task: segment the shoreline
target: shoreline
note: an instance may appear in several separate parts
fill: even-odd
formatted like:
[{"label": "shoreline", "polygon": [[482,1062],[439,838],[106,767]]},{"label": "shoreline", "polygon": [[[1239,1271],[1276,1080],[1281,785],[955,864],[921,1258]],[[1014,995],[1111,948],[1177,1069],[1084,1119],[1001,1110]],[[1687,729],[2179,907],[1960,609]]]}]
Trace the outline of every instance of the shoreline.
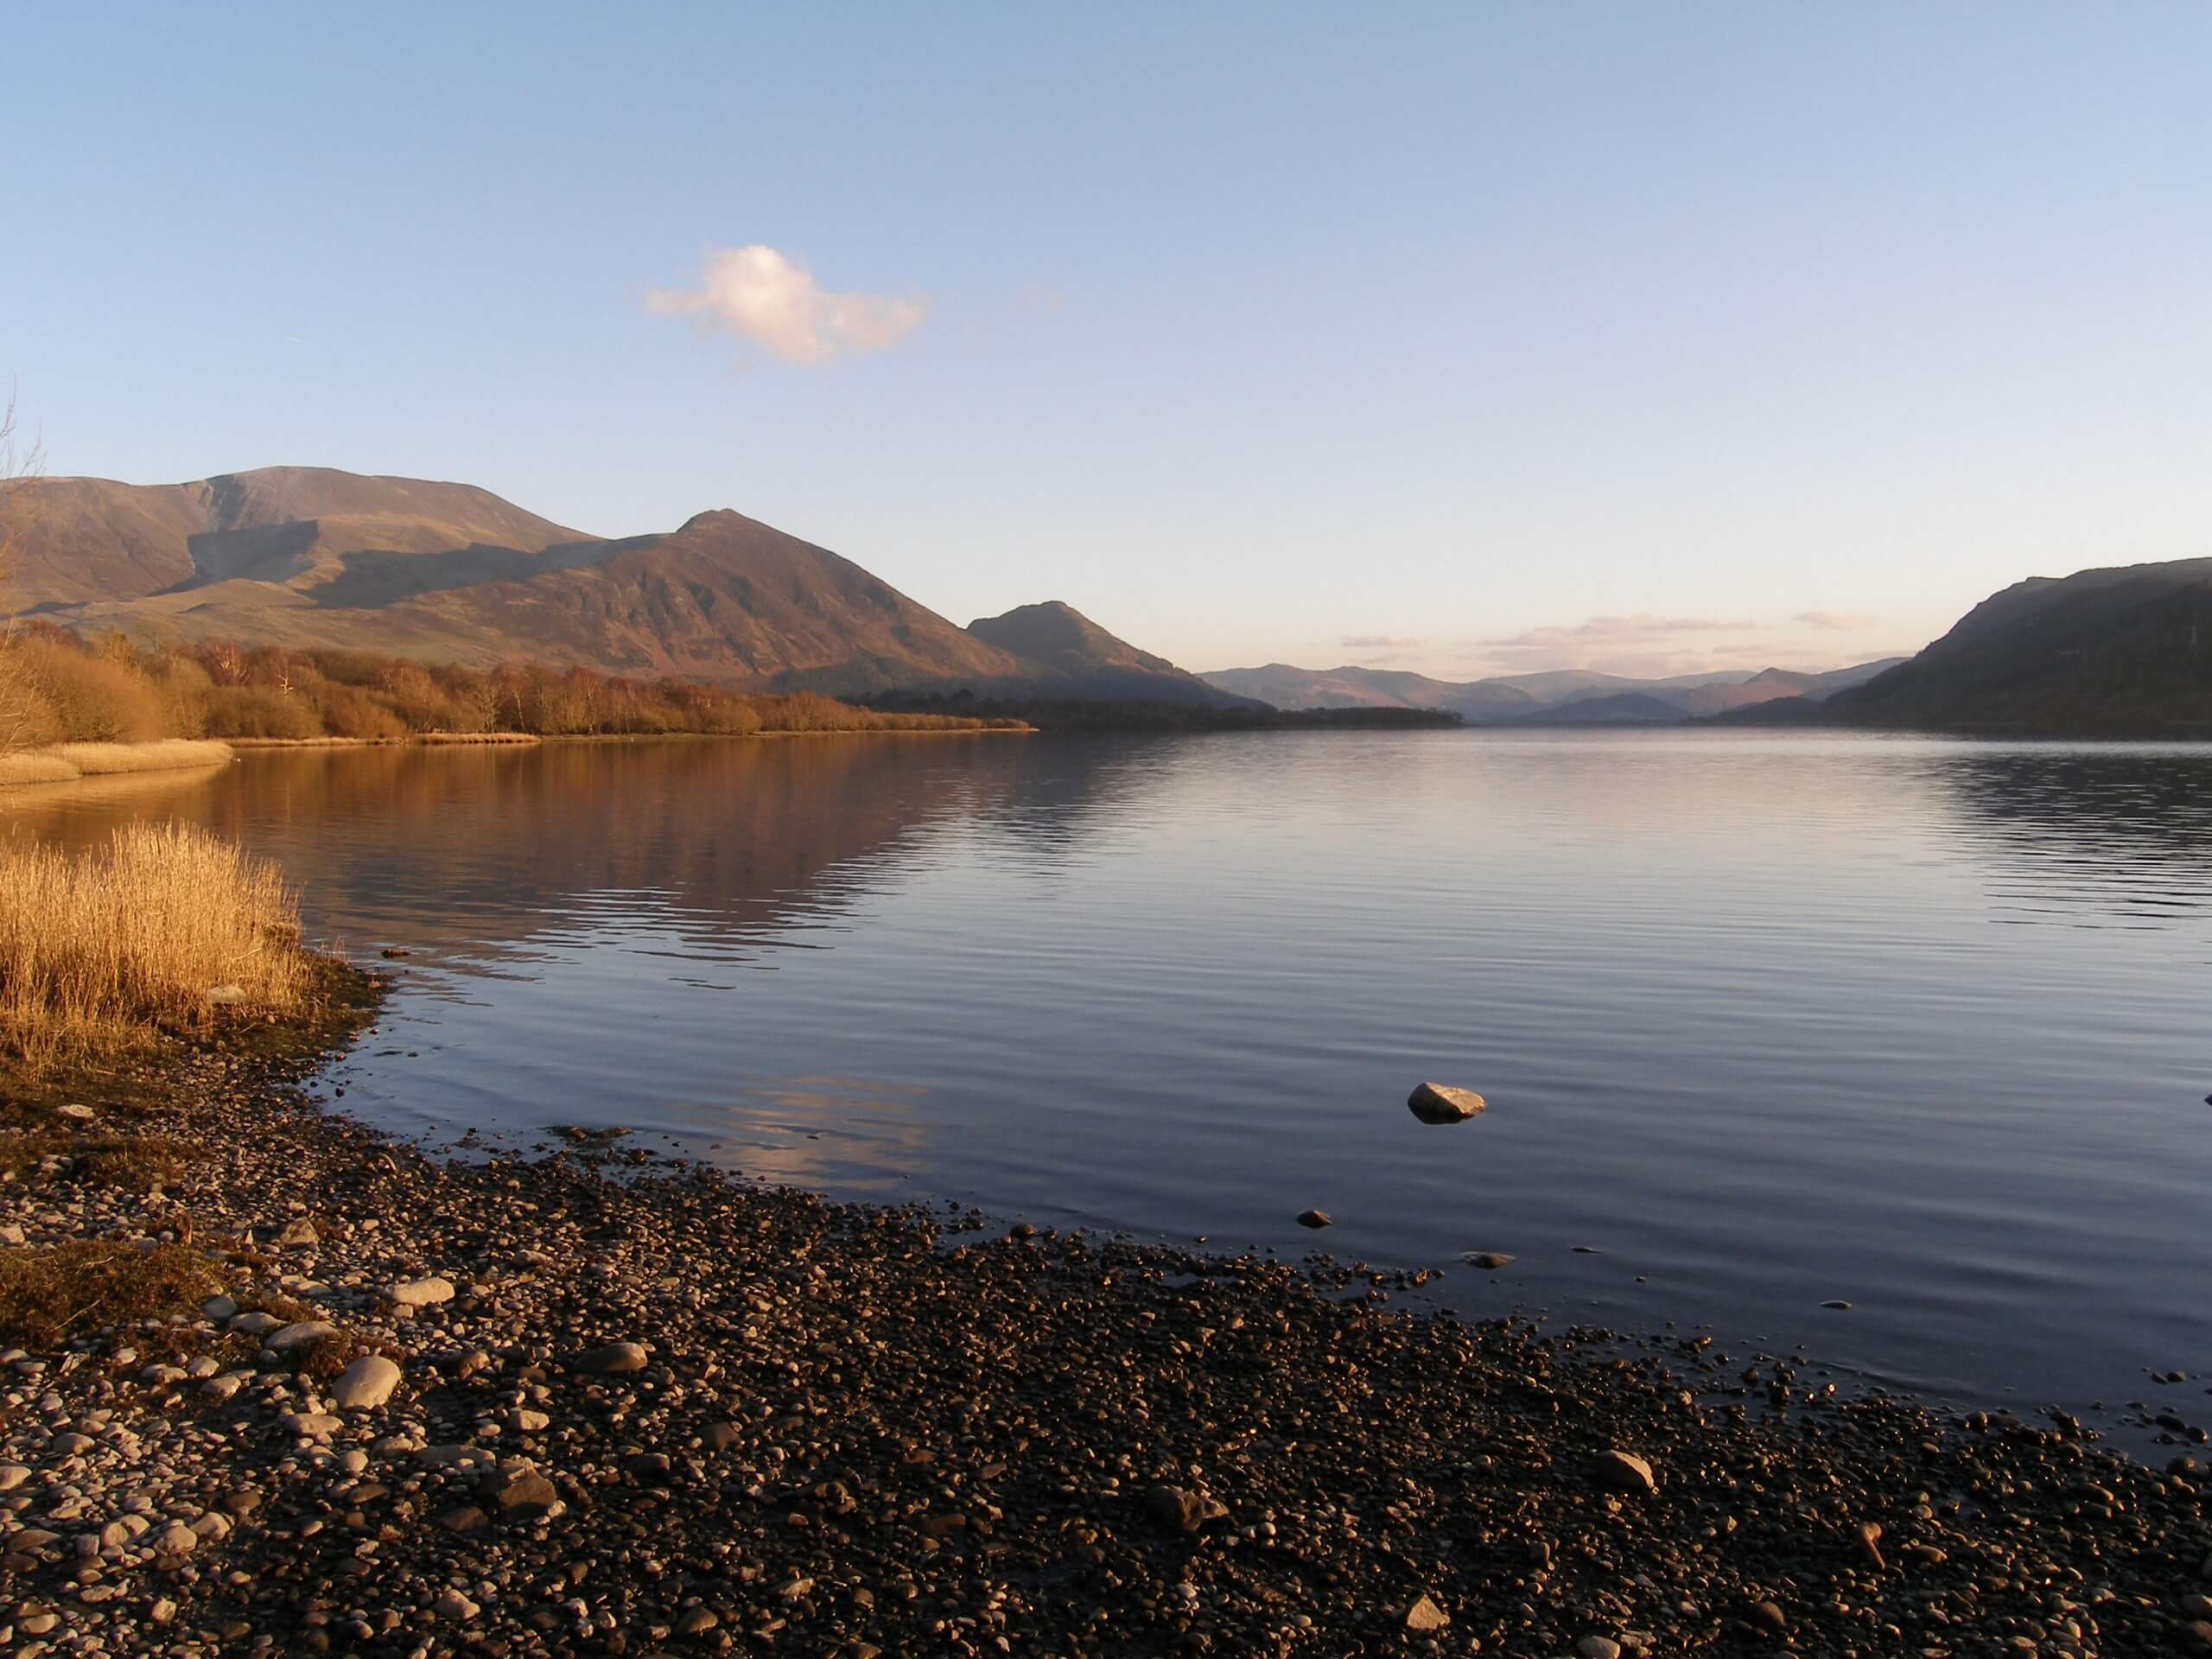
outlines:
[{"label": "shoreline", "polygon": [[[2212,1528],[2202,1468],[2137,1465],[2058,1427],[1824,1395],[1777,1361],[1662,1338],[1622,1351],[1604,1332],[1399,1310],[1389,1294],[1414,1278],[1016,1227],[990,1236],[972,1211],[836,1203],[580,1135],[537,1155],[441,1160],[313,1103],[304,1089],[335,1051],[299,1033],[250,1027],[210,1045],[9,1092],[7,1127],[48,1138],[0,1184],[0,1268],[73,1238],[158,1239],[206,1258],[237,1313],[95,1332],[12,1359],[0,1444],[0,1641],[17,1651],[589,1654],[767,1647],[806,1653],[1679,1653],[1961,1654],[2212,1650]],[[399,1369],[385,1403],[345,1407],[329,1372],[383,1351]],[[116,1142],[167,1149],[149,1185],[117,1173]],[[269,1350],[305,1324],[305,1369]]]},{"label": "shoreline", "polygon": [[611,744],[675,741],[747,741],[826,738],[1027,736],[1039,734],[1034,727],[981,726],[966,728],[823,729],[802,731],[622,733],[545,734],[504,732],[479,734],[416,733],[397,738],[283,738],[168,739],[143,744],[73,744],[51,746],[0,755],[0,792],[111,778],[225,766],[245,753],[296,751],[397,748],[517,748],[556,744]]},{"label": "shoreline", "polygon": [[862,728],[749,732],[569,733],[547,734],[519,733],[462,734],[419,733],[399,738],[225,739],[238,749],[254,751],[327,748],[530,747],[550,744],[612,744],[691,740],[724,741],[848,737],[908,736],[926,737],[1022,736],[1039,734],[1034,727],[982,726],[961,728]]}]

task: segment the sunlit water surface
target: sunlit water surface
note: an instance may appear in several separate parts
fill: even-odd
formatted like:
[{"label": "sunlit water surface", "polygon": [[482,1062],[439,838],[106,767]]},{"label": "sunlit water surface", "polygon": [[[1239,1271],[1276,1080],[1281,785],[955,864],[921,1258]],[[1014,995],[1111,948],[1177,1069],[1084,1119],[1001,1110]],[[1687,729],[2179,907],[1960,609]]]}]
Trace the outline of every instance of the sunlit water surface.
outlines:
[{"label": "sunlit water surface", "polygon": [[[1624,1327],[1708,1326],[1727,1344],[1794,1344],[1864,1379],[2020,1409],[2143,1400],[2212,1419],[2202,1383],[2159,1389],[2146,1371],[2212,1372],[2212,748],[2022,746],[1861,738],[1425,733],[1139,739],[870,739],[255,754],[219,772],[16,793],[10,832],[87,842],[132,814],[207,823],[279,859],[305,891],[308,930],[371,960],[385,945],[410,950],[385,1024],[337,1073],[347,1108],[404,1134],[531,1144],[553,1123],[631,1126],[644,1143],[849,1196],[969,1201],[996,1215],[1450,1269],[1441,1299],[1472,1313],[1521,1307]],[[1492,1109],[1465,1126],[1423,1127],[1402,1102],[1427,1077],[1480,1089]],[[1495,1276],[1458,1266],[1470,1249],[1517,1258]],[[1311,1205],[1337,1220],[1318,1238],[1292,1221]]]}]

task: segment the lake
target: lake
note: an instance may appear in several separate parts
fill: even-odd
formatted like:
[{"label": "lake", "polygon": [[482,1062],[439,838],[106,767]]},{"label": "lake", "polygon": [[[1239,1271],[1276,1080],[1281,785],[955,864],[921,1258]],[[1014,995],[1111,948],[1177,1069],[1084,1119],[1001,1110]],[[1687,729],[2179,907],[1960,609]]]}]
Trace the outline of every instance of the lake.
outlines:
[{"label": "lake", "polygon": [[[1706,1327],[1731,1351],[1793,1344],[1850,1378],[2024,1412],[2056,1403],[2110,1427],[2131,1399],[2203,1415],[2212,1357],[2212,747],[2027,745],[1825,735],[1430,732],[1147,738],[878,738],[254,753],[220,771],[57,787],[8,798],[9,831],[88,843],[124,816],[173,816],[212,826],[280,861],[304,890],[308,931],[365,959],[404,947],[389,1017],[332,1076],[347,1109],[407,1135],[533,1145],[556,1122],[631,1127],[639,1143],[850,1197],[959,1201],[1011,1218],[1450,1270],[1416,1300],[1650,1330]],[[1465,1125],[1425,1127],[1403,1103],[1429,1077],[1481,1090],[1491,1109]],[[1516,1258],[1496,1274],[1459,1264],[1480,1249]],[[1336,1218],[1319,1235],[1293,1221],[1311,1205]],[[2158,1390],[2145,1372],[2178,1370],[2198,1380]]]}]

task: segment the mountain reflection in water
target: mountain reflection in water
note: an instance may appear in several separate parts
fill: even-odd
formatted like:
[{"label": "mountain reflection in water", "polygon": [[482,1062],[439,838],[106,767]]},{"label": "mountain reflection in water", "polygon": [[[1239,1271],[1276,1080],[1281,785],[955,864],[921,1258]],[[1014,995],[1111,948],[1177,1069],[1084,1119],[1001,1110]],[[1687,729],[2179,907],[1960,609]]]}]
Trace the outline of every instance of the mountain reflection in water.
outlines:
[{"label": "mountain reflection in water", "polygon": [[[1469,1313],[1523,1306],[1632,1327],[1709,1325],[1730,1344],[1808,1344],[1815,1363],[2022,1408],[2136,1397],[2144,1370],[2212,1372],[2212,1236],[2201,1224],[2212,1173],[2206,966],[2212,955],[2212,748],[2009,745],[1834,735],[1429,733],[1171,738],[880,738],[256,753],[216,773],[16,792],[5,803],[11,832],[86,842],[131,813],[194,818],[280,859],[305,891],[308,931],[363,956],[408,949],[385,1029],[340,1068],[347,1107],[405,1133],[535,1144],[551,1123],[605,1124],[762,1176],[853,1194],[971,1200],[1001,1214],[1306,1250],[1292,1217],[1315,1205],[1338,1217],[1323,1243],[1347,1259],[1451,1268],[1442,1295]],[[1492,1109],[1465,1126],[1425,1128],[1402,1105],[1425,1076],[1480,1088]],[[1458,1267],[1471,1249],[1517,1258],[1495,1276]]]}]

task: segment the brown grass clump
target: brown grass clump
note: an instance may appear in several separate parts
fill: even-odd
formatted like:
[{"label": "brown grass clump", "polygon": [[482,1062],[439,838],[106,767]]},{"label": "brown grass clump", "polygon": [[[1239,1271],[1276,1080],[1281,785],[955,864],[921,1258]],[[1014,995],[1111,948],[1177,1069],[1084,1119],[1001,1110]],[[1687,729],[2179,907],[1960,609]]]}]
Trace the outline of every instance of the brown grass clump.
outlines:
[{"label": "brown grass clump", "polygon": [[27,1246],[0,1251],[0,1339],[36,1349],[54,1347],[76,1335],[99,1326],[190,1311],[223,1287],[222,1276],[207,1258],[185,1247],[164,1243],[148,1248],[111,1240],[76,1240],[52,1245]]},{"label": "brown grass clump", "polygon": [[404,1360],[404,1351],[385,1342],[342,1328],[296,1348],[290,1356],[294,1370],[305,1376],[326,1382],[335,1378],[357,1359],[378,1353],[397,1361]]},{"label": "brown grass clump", "polygon": [[241,1311],[266,1313],[287,1324],[311,1321],[323,1317],[319,1310],[308,1304],[277,1292],[260,1291],[245,1294],[237,1298]]},{"label": "brown grass clump", "polygon": [[205,1027],[220,1011],[254,1017],[292,1014],[302,1001],[309,977],[298,942],[297,899],[274,866],[194,825],[134,823],[118,828],[105,850],[73,854],[38,845],[0,851],[0,1036],[35,1069],[61,1054],[110,1050],[137,1041],[158,1027]]},{"label": "brown grass clump", "polygon": [[162,1136],[92,1137],[73,1148],[77,1171],[85,1179],[141,1193],[171,1185],[182,1177],[188,1165],[205,1155],[202,1149],[188,1142]]}]

